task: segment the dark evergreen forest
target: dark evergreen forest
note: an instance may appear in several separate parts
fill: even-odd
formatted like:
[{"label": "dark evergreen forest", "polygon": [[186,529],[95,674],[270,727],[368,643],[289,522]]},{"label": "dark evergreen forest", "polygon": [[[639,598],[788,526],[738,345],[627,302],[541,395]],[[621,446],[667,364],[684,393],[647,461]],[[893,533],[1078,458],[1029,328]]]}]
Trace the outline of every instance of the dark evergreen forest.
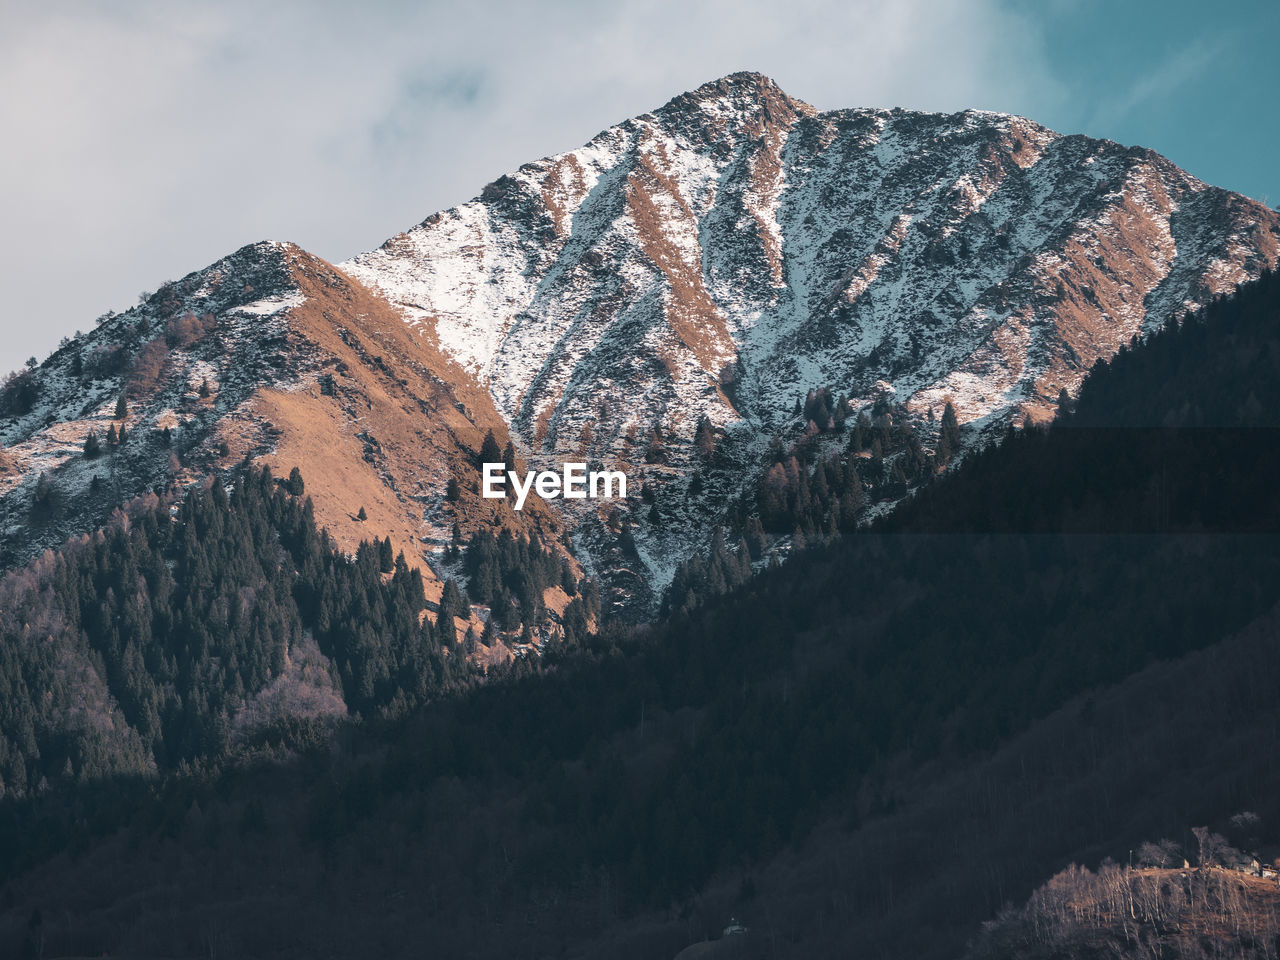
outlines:
[{"label": "dark evergreen forest", "polygon": [[594,584],[589,581],[583,584],[582,597],[576,596],[580,588],[567,559],[543,549],[526,536],[514,537],[508,529],[495,533],[479,530],[468,543],[464,553],[464,567],[467,572],[471,599],[490,607],[495,628],[510,631],[538,626],[546,615],[543,599],[544,592],[548,587],[559,586],[572,598],[562,617],[565,642],[574,646],[588,635],[588,621],[599,617],[599,596]]},{"label": "dark evergreen forest", "polygon": [[[130,503],[105,530],[78,540],[5,581],[0,609],[0,690],[0,772],[6,792],[19,795],[56,780],[87,782],[108,773],[168,770],[222,756],[230,747],[229,710],[282,673],[288,652],[309,630],[334,666],[342,695],[353,713],[403,712],[467,682],[465,659],[443,653],[433,624],[422,615],[426,605],[421,574],[367,542],[348,559],[316,528],[310,502],[289,492],[266,471],[241,470],[233,478],[230,494],[219,481],[193,488],[182,497],[151,495]],[[74,668],[79,661],[94,664],[92,676]]]}]

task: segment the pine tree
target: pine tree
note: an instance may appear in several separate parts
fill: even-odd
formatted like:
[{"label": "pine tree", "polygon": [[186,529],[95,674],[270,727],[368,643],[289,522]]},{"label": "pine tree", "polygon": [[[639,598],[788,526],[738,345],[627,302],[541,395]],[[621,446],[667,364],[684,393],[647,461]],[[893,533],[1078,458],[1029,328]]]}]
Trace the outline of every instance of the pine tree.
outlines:
[{"label": "pine tree", "polygon": [[361,522],[367,521],[368,517],[364,506],[362,505],[359,510],[356,516],[356,519]]},{"label": "pine tree", "polygon": [[481,446],[480,453],[480,460],[481,464],[488,463],[497,463],[502,462],[502,458],[501,451],[491,429],[486,434]]},{"label": "pine tree", "polygon": [[695,434],[694,445],[697,452],[703,460],[708,460],[713,456],[716,446],[715,434],[710,419],[704,415],[699,420]]},{"label": "pine tree", "polygon": [[904,489],[908,485],[908,481],[903,464],[903,458],[899,457],[894,460],[891,472],[891,482],[896,488]]},{"label": "pine tree", "polygon": [[394,569],[394,556],[393,547],[389,535],[386,538],[378,543],[379,568],[382,573],[391,573]]},{"label": "pine tree", "polygon": [[106,438],[107,445],[112,447],[116,446],[119,440],[115,425],[113,422],[109,427],[109,429]]},{"label": "pine tree", "polygon": [[952,406],[951,401],[947,401],[947,406],[942,408],[942,429],[951,441],[952,450],[960,446],[960,422],[956,415],[956,408]]},{"label": "pine tree", "polygon": [[811,488],[812,495],[815,497],[819,504],[826,504],[830,498],[829,484],[827,478],[827,473],[824,461],[819,461],[814,471],[814,479]]},{"label": "pine tree", "polygon": [[128,406],[126,396],[123,392],[118,398],[115,408],[114,419],[125,419],[128,414]]},{"label": "pine tree", "polygon": [[1057,401],[1058,416],[1063,419],[1072,412],[1072,401],[1070,395],[1065,386],[1060,389]]},{"label": "pine tree", "polygon": [[745,534],[745,540],[750,557],[754,561],[761,559],[766,545],[765,533],[759,516],[753,515],[747,522]]},{"label": "pine tree", "polygon": [[299,468],[295,465],[291,470],[288,479],[287,488],[289,493],[295,496],[302,496],[305,489],[305,485]]},{"label": "pine tree", "polygon": [[446,500],[450,502],[457,502],[461,497],[461,487],[456,477],[451,476],[447,482],[446,491]]},{"label": "pine tree", "polygon": [[469,617],[468,605],[453,578],[447,578],[443,586],[440,604],[440,615],[465,619]]},{"label": "pine tree", "polygon": [[650,464],[665,463],[665,451],[662,439],[659,431],[655,428],[651,433],[647,443],[644,456],[645,462]]},{"label": "pine tree", "polygon": [[99,455],[101,448],[100,442],[95,432],[91,431],[87,436],[84,442],[83,447],[84,457],[91,459]]},{"label": "pine tree", "polygon": [[942,411],[942,429],[938,437],[938,462],[946,464],[960,447],[960,423],[956,416],[956,408],[951,405],[951,401],[947,401],[947,405]]},{"label": "pine tree", "polygon": [[838,402],[834,416],[835,424],[838,429],[843,430],[848,417],[852,415],[853,409],[846,395],[841,395]]},{"label": "pine tree", "polygon": [[865,411],[860,412],[855,422],[855,428],[849,446],[850,452],[855,453],[862,452],[866,447],[867,436],[870,431],[870,423]]},{"label": "pine tree", "polygon": [[457,641],[456,629],[452,613],[448,612],[442,602],[437,618],[436,629],[442,646],[452,647],[456,645]]},{"label": "pine tree", "polygon": [[747,543],[745,537],[740,536],[735,555],[739,568],[739,575],[738,582],[743,582],[748,579],[752,571],[750,551]]}]

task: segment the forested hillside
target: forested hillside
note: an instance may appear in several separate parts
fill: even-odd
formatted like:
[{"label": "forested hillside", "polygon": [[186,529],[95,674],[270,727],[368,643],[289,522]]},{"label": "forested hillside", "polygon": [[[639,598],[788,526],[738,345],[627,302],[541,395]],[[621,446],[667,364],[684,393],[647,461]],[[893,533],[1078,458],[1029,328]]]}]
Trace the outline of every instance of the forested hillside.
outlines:
[{"label": "forested hillside", "polygon": [[[84,782],[112,773],[166,770],[224,755],[249,724],[253,705],[269,688],[289,720],[333,711],[344,702],[356,713],[402,712],[467,681],[465,658],[444,654],[426,610],[422,577],[390,552],[390,542],[362,544],[355,557],[344,556],[316,526],[299,474],[280,484],[267,471],[239,470],[228,493],[221,481],[197,485],[180,498],[150,495],[130,503],[104,531],[77,539],[0,584],[0,658],[0,775],[6,792],[20,797],[59,781]],[[315,643],[328,665],[308,674],[294,668]]]},{"label": "forested hillside", "polygon": [[[415,955],[424,947],[470,956],[661,956],[722,926],[730,909],[772,935],[752,948],[780,957],[873,944],[877,955],[954,956],[1004,899],[1025,897],[1033,886],[1142,805],[1150,782],[1093,778],[1138,737],[1149,738],[1153,777],[1175,799],[1181,756],[1160,713],[1176,700],[1187,712],[1183,744],[1220,721],[1250,731],[1268,703],[1276,655],[1247,625],[1270,614],[1280,593],[1280,549],[1269,531],[1276,508],[1249,466],[1213,474],[1212,498],[1169,497],[1167,525],[1131,525],[1154,479],[1180,465],[1138,456],[1088,478],[1052,477],[1041,519],[1017,506],[1032,446],[1063,471],[1086,424],[1131,449],[1153,435],[1139,415],[1150,382],[1214,383],[1211,429],[1244,428],[1265,439],[1248,397],[1266,398],[1280,337],[1272,278],[1218,307],[1250,320],[1196,320],[1091,375],[1078,400],[1080,430],[1060,426],[1004,444],[937,482],[894,525],[794,551],[788,562],[721,593],[746,575],[741,550],[719,540],[706,568],[720,570],[663,622],[637,630],[613,629],[522,663],[521,674],[470,687],[428,625],[418,625],[420,588],[370,546],[353,563],[329,551],[298,500],[263,474],[241,476],[227,501],[215,489],[191,494],[173,521],[151,540],[144,522],[80,548],[89,572],[141,537],[136,568],[166,581],[151,553],[172,559],[170,597],[203,596],[207,641],[170,638],[154,702],[159,724],[135,723],[138,756],[171,765],[217,740],[219,704],[260,682],[289,637],[312,629],[361,722],[325,735],[273,731],[204,771],[174,777],[66,782],[0,806],[6,911],[0,937],[16,951],[39,934],[63,953],[193,954],[210,950],[268,956],[308,953]],[[1238,750],[1197,747],[1195,801],[1207,807],[1274,784],[1271,766],[1242,774]],[[1083,830],[1071,805],[1035,829],[1011,812],[1009,797],[1045,798],[1073,788],[1073,775],[1107,797],[1088,808],[1095,832]],[[483,540],[463,557],[491,591],[523,592],[507,562],[522,546]],[[217,625],[218,584],[256,585],[262,611]],[[1108,694],[1107,688],[1189,656],[1169,691]],[[185,705],[186,649],[208,650],[209,704]],[[219,525],[244,531],[222,566],[190,542]],[[1007,490],[1017,523],[983,526],[989,491]],[[1089,490],[1092,520],[1080,534],[1065,520],[1071,490]],[[1254,638],[1233,653],[1203,699],[1194,684],[1218,675],[1217,646],[1240,633]],[[924,913],[911,892],[923,871],[947,877]],[[111,682],[113,633],[87,640]],[[859,850],[844,867],[826,861],[822,848]],[[1056,757],[1080,757],[1084,772],[1054,773]],[[540,584],[564,570],[541,561],[529,568]],[[282,569],[296,571],[290,590],[269,586]],[[972,834],[942,834],[967,816]],[[161,886],[147,864],[171,865]],[[1126,696],[1139,697],[1136,716],[1125,720]],[[78,613],[86,639],[97,621]],[[117,593],[136,579],[103,582]]]},{"label": "forested hillside", "polygon": [[1011,432],[1000,445],[970,455],[945,482],[921,491],[880,525],[886,530],[1057,532],[1277,531],[1280,527],[1280,489],[1275,482],[1280,466],[1280,278],[1273,271],[1247,287],[1162,328],[1118,353],[1110,363],[1098,361],[1075,401],[1065,397],[1052,429]]}]

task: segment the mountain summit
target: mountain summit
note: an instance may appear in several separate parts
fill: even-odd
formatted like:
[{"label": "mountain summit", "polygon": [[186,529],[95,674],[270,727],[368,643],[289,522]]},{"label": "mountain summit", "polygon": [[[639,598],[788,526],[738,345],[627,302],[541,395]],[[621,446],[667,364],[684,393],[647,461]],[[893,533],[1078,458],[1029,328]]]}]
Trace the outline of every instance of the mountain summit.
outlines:
[{"label": "mountain summit", "polygon": [[[887,397],[902,405],[927,433],[949,401],[963,423],[990,430],[1051,417],[1061,390],[1073,392],[1088,369],[1136,336],[1274,266],[1280,246],[1277,213],[1247,198],[1208,186],[1150,150],[1057,133],[1022,117],[973,111],[944,115],[901,110],[851,109],[820,113],[757,73],[737,73],[675,98],[654,112],[612,126],[579,149],[523,166],[486,187],[474,201],[440,214],[342,267],[404,309],[410,323],[435,332],[444,350],[480,378],[532,459],[596,458],[626,464],[659,487],[686,482],[699,420],[759,451],[742,478],[750,482],[770,437],[805,428],[792,414],[808,390],[826,386],[860,408]],[[638,537],[642,560],[654,570],[688,534],[688,524]],[[654,435],[663,440],[665,465],[645,467],[645,454]]]}]

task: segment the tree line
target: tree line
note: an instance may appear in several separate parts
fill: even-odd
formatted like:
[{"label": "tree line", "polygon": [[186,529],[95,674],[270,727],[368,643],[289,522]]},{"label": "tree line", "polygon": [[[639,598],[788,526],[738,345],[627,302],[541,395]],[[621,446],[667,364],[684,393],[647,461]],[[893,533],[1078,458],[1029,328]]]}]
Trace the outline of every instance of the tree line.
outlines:
[{"label": "tree line", "polygon": [[[422,575],[400,556],[389,558],[390,542],[361,543],[353,558],[339,550],[325,531],[317,530],[310,501],[288,491],[301,488],[300,476],[282,485],[266,470],[239,469],[228,489],[218,480],[190,489],[183,497],[149,495],[134,502],[105,528],[4,579],[0,627],[0,773],[7,791],[19,794],[54,777],[85,779],[120,770],[174,769],[227,751],[231,719],[238,706],[280,674],[290,650],[308,629],[335,666],[343,697],[353,714],[402,713],[468,681],[466,659],[444,652],[437,627],[427,617]],[[100,680],[109,698],[75,725],[67,724],[77,690],[96,689]],[[126,722],[128,733],[110,732],[112,703]]]}]

